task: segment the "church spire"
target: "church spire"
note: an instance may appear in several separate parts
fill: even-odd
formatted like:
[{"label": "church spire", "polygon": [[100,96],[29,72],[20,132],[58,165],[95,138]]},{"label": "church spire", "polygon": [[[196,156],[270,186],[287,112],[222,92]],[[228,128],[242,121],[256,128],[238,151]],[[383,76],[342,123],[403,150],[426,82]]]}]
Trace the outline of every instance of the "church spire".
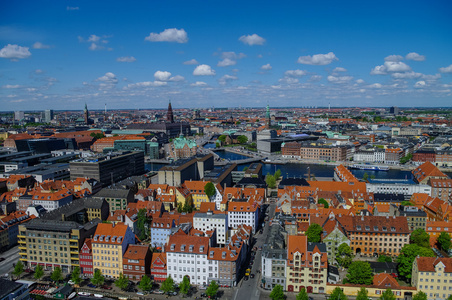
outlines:
[{"label": "church spire", "polygon": [[270,129],[271,122],[270,111],[268,103],[266,109],[265,123],[265,127],[266,129]]},{"label": "church spire", "polygon": [[169,101],[168,108],[167,112],[166,121],[170,123],[174,123],[173,111],[172,110],[171,101]]}]

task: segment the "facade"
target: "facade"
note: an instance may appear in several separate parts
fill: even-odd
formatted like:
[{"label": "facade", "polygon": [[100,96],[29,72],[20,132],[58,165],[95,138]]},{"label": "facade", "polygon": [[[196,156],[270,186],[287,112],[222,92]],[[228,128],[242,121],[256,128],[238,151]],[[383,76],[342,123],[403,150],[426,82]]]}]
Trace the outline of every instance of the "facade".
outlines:
[{"label": "facade", "polygon": [[325,293],[327,282],[327,275],[328,259],[325,245],[321,243],[308,243],[306,236],[297,236],[289,235],[287,245],[286,285],[286,290],[290,292],[298,292],[302,289],[305,288],[308,293]]},{"label": "facade", "polygon": [[62,189],[61,190],[53,192],[52,191],[38,190],[32,192],[32,204],[36,205],[40,205],[48,211],[51,211],[57,209],[62,206],[66,205],[72,202],[73,196],[68,189]]},{"label": "facade", "polygon": [[151,275],[152,279],[156,282],[162,282],[166,280],[167,276],[167,268],[166,257],[166,253],[162,252],[162,253],[155,252],[152,254],[151,267]]},{"label": "facade", "polygon": [[424,184],[414,184],[414,182],[410,180],[402,180],[404,179],[396,180],[393,179],[389,180],[381,180],[371,179],[366,185],[366,189],[368,193],[387,194],[402,194],[408,197],[415,193],[422,193],[430,195],[432,194],[432,187],[428,185]]},{"label": "facade", "polygon": [[288,142],[286,143],[282,143],[281,146],[281,153],[282,157],[287,158],[300,158],[300,144],[297,142]]},{"label": "facade", "polygon": [[180,159],[169,165],[162,167],[158,172],[158,184],[167,184],[171,186],[179,186],[186,181],[195,180],[201,180],[204,176],[204,172],[210,170],[214,169],[214,163],[213,154],[207,154],[209,155],[197,156],[193,158]]},{"label": "facade", "polygon": [[172,230],[176,225],[174,219],[169,217],[153,217],[152,222],[150,227],[151,237],[151,245],[154,247],[163,247],[165,244],[169,235],[171,234]]},{"label": "facade", "polygon": [[80,250],[79,259],[80,257],[80,270],[81,274],[86,275],[84,276],[92,277],[94,273],[93,262],[93,260],[91,238],[87,238],[84,243]]},{"label": "facade", "polygon": [[262,250],[261,260],[262,272],[262,282],[265,289],[271,290],[276,285],[278,284],[286,288],[286,275],[287,253],[285,246],[285,239],[283,233],[283,228],[277,223],[271,224],[271,226]]},{"label": "facade", "polygon": [[205,213],[195,213],[193,220],[193,227],[198,230],[200,230],[205,233],[215,229],[217,237],[216,236],[217,243],[225,245],[228,238],[228,219],[226,214],[222,213],[222,214],[214,213],[211,211],[209,211]]},{"label": "facade", "polygon": [[144,275],[150,276],[151,253],[148,245],[136,245],[130,244],[125,252],[123,256],[123,273],[129,280],[136,281],[140,281]]},{"label": "facade", "polygon": [[413,263],[411,284],[419,290],[427,294],[428,299],[446,299],[452,295],[452,258],[426,257],[417,257]]},{"label": "facade", "polygon": [[350,247],[350,240],[347,236],[345,230],[340,223],[333,219],[329,219],[321,226],[323,227],[322,242],[326,245],[328,257],[328,262],[332,264],[336,263],[336,256],[337,250],[341,244],[346,244]]},{"label": "facade", "polygon": [[400,164],[400,160],[403,156],[403,150],[399,148],[395,148],[393,149],[385,149],[385,159],[384,163],[387,164],[397,165]]},{"label": "facade", "polygon": [[447,203],[448,202],[452,200],[452,179],[448,179],[442,178],[444,179],[431,179],[428,181],[428,185],[430,186],[432,190],[431,195],[432,197],[436,197],[443,201]]},{"label": "facade", "polygon": [[93,267],[100,270],[104,276],[112,278],[118,278],[119,274],[123,272],[123,256],[127,248],[131,244],[135,244],[135,236],[129,227],[123,224],[117,224],[117,225],[105,223],[99,223],[92,239],[93,259]]},{"label": "facade", "polygon": [[197,144],[194,140],[185,138],[182,134],[180,137],[174,139],[171,146],[172,146],[172,150],[170,153],[170,157],[171,157],[177,160],[177,159],[184,158],[189,158],[196,155],[197,149],[198,149]]},{"label": "facade", "polygon": [[104,200],[108,203],[110,212],[113,212],[117,210],[125,210],[128,204],[134,201],[134,195],[131,189],[116,189],[104,188],[92,197],[95,199]]},{"label": "facade", "polygon": [[417,229],[421,229],[426,230],[427,214],[426,212],[422,210],[415,206],[407,206],[399,205],[401,206],[390,205],[390,216],[401,216],[406,217],[408,225],[410,231],[413,231]]},{"label": "facade", "polygon": [[18,243],[19,225],[27,222],[34,218],[34,216],[30,216],[23,212],[13,212],[8,215],[0,220],[0,251],[6,250],[14,246]]},{"label": "facade", "polygon": [[302,145],[300,149],[300,153],[301,159],[306,160],[313,160],[336,161],[345,161],[347,158],[347,148],[345,147],[328,146],[324,145],[314,146],[306,146]]},{"label": "facade", "polygon": [[227,214],[228,218],[227,220],[228,224],[232,229],[236,229],[241,225],[251,226],[253,235],[255,233],[258,227],[259,216],[260,206],[254,202],[255,203],[251,203],[245,200],[237,200],[233,199],[233,200],[229,202],[228,207]]}]

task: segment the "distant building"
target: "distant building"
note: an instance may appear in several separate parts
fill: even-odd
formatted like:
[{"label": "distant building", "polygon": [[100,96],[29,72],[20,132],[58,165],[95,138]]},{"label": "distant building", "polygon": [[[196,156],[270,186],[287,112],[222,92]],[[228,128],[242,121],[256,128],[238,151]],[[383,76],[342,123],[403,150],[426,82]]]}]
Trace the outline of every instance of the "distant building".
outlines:
[{"label": "distant building", "polygon": [[54,118],[54,111],[52,110],[45,110],[43,114],[43,121],[46,123],[50,123]]},{"label": "distant building", "polygon": [[169,165],[162,167],[158,172],[158,184],[167,184],[171,186],[180,186],[184,182],[188,180],[199,180],[203,178],[205,171],[212,170],[214,167],[214,159],[212,153],[207,155],[200,155],[193,158],[181,159]]},{"label": "distant building", "polygon": [[391,114],[398,115],[399,113],[399,108],[397,106],[393,106],[389,108],[389,113]]},{"label": "distant building", "polygon": [[23,120],[25,116],[24,112],[22,111],[15,111],[14,114],[14,120],[19,121]]}]

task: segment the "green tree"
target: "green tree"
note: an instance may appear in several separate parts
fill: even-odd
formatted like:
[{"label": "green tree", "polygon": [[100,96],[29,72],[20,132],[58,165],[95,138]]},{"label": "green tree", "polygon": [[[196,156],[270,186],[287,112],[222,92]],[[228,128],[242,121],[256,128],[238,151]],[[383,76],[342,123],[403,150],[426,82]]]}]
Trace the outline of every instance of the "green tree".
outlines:
[{"label": "green tree", "polygon": [[309,300],[309,297],[307,293],[305,288],[302,288],[296,296],[296,300]]},{"label": "green tree", "polygon": [[216,191],[214,184],[212,182],[208,182],[205,184],[204,191],[205,193],[209,198],[215,195]]},{"label": "green tree", "polygon": [[268,187],[269,188],[274,189],[272,188],[276,188],[276,180],[274,176],[270,174],[267,174],[266,179],[266,183]]},{"label": "green tree", "polygon": [[224,143],[226,138],[226,135],[220,135],[218,138],[218,140],[222,143]]},{"label": "green tree", "polygon": [[148,227],[149,221],[146,215],[146,209],[143,208],[138,211],[137,218],[137,227],[139,234],[139,235],[140,240],[144,240],[149,237],[148,236],[149,231]]},{"label": "green tree", "polygon": [[353,258],[353,254],[351,248],[346,243],[342,243],[338,248],[336,255],[336,260],[340,266],[345,267],[343,268],[348,268],[352,262]]},{"label": "green tree", "polygon": [[165,292],[166,293],[175,291],[174,290],[174,281],[171,276],[168,276],[166,280],[161,284],[161,290]]},{"label": "green tree", "polygon": [[51,275],[51,279],[55,282],[57,283],[63,279],[62,272],[62,271],[60,267],[55,267],[55,268]]},{"label": "green tree", "polygon": [[403,201],[402,200],[401,205],[406,206],[413,206],[415,205],[411,202],[409,201]]},{"label": "green tree", "polygon": [[346,295],[345,295],[343,291],[340,287],[336,287],[331,294],[329,298],[329,299],[340,300],[346,300],[348,299]]},{"label": "green tree", "polygon": [[34,278],[39,281],[40,277],[41,279],[44,274],[44,271],[42,266],[41,265],[37,265],[34,272]]},{"label": "green tree", "polygon": [[427,300],[427,296],[424,292],[420,291],[414,295],[412,299],[413,300]]},{"label": "green tree", "polygon": [[20,278],[21,275],[24,271],[24,266],[22,262],[22,261],[19,260],[15,265],[14,267],[14,271],[12,272],[14,276],[15,275],[18,278]]},{"label": "green tree", "polygon": [[277,169],[274,175],[276,181],[277,180],[281,177],[281,170],[279,169]]},{"label": "green tree", "polygon": [[323,229],[319,224],[313,223],[308,228],[306,232],[306,237],[307,235],[308,242],[319,243],[321,240],[321,235],[323,231]]},{"label": "green tree", "polygon": [[153,285],[151,280],[148,276],[144,275],[141,279],[140,283],[139,284],[139,288],[144,291],[149,291],[151,290]]},{"label": "green tree", "polygon": [[180,291],[183,295],[187,295],[191,287],[190,280],[189,276],[185,275],[180,285],[179,286]]},{"label": "green tree", "polygon": [[358,292],[356,299],[357,300],[366,300],[370,299],[368,297],[368,293],[366,288],[364,287],[362,287]]},{"label": "green tree", "polygon": [[248,142],[248,138],[246,136],[242,135],[241,135],[237,137],[237,139],[240,144],[244,144]]},{"label": "green tree", "polygon": [[444,232],[441,232],[437,240],[438,244],[442,250],[447,251],[448,251],[451,245],[451,237],[448,233]]},{"label": "green tree", "polygon": [[380,254],[377,261],[380,262],[392,262],[392,258],[391,256],[383,255],[385,254]]},{"label": "green tree", "polygon": [[369,263],[368,262],[360,261],[355,261],[350,264],[346,277],[347,277],[347,282],[353,284],[361,284],[368,285],[372,284],[373,278],[372,270]]},{"label": "green tree", "polygon": [[452,300],[452,295],[451,295],[446,299],[448,300]]},{"label": "green tree", "polygon": [[363,175],[363,180],[366,181],[368,180],[369,176],[367,172],[366,171]]},{"label": "green tree", "polygon": [[430,247],[430,242],[429,244],[430,237],[423,228],[418,228],[411,233],[410,239],[410,243],[418,245],[420,247]]},{"label": "green tree", "polygon": [[324,198],[320,198],[318,201],[318,204],[323,204],[324,206],[324,208],[329,208],[329,204],[328,203]]},{"label": "green tree", "polygon": [[74,283],[78,285],[80,284],[82,279],[81,278],[80,273],[81,275],[80,268],[81,267],[76,266],[73,270],[72,274],[71,275],[71,279]]},{"label": "green tree", "polygon": [[103,275],[102,274],[101,270],[97,269],[95,269],[93,276],[91,279],[91,283],[97,286],[103,285],[105,279]]},{"label": "green tree", "polygon": [[412,266],[416,256],[436,257],[434,253],[430,248],[421,247],[416,244],[407,244],[402,248],[398,257],[397,258],[397,262],[399,263],[398,268],[398,272],[400,276],[408,280],[411,279],[412,271]]},{"label": "green tree", "polygon": [[283,287],[281,285],[277,284],[272,290],[270,294],[270,298],[273,300],[281,300],[285,299],[285,296],[283,291]]},{"label": "green tree", "polygon": [[215,297],[218,291],[219,286],[218,285],[216,282],[217,281],[211,281],[206,291],[207,296],[209,296],[211,298]]},{"label": "green tree", "polygon": [[123,275],[123,273],[120,273],[118,279],[114,282],[115,286],[116,286],[122,290],[126,290],[129,284],[129,282],[128,278]]},{"label": "green tree", "polygon": [[385,300],[396,300],[396,298],[391,289],[386,289],[380,297],[380,299]]}]

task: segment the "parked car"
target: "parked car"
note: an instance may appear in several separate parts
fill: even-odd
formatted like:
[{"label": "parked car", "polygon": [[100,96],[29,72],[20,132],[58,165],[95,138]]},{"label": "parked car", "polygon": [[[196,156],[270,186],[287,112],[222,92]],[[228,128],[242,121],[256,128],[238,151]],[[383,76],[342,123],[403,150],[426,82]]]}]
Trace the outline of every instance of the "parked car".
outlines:
[{"label": "parked car", "polygon": [[138,292],[135,294],[142,296],[144,296],[144,293],[142,292]]},{"label": "parked car", "polygon": [[97,286],[91,283],[90,283],[88,284],[87,285],[87,286],[93,288],[97,288]]},{"label": "parked car", "polygon": [[397,278],[399,276],[395,273],[391,273],[390,275],[394,278]]},{"label": "parked car", "polygon": [[70,281],[69,279],[68,284],[73,285],[75,284],[75,282],[71,280]]},{"label": "parked car", "polygon": [[104,285],[100,287],[103,289],[110,290],[112,290],[112,287],[107,285]]},{"label": "parked car", "polygon": [[164,294],[164,292],[160,290],[154,290],[153,293],[156,294]]}]

